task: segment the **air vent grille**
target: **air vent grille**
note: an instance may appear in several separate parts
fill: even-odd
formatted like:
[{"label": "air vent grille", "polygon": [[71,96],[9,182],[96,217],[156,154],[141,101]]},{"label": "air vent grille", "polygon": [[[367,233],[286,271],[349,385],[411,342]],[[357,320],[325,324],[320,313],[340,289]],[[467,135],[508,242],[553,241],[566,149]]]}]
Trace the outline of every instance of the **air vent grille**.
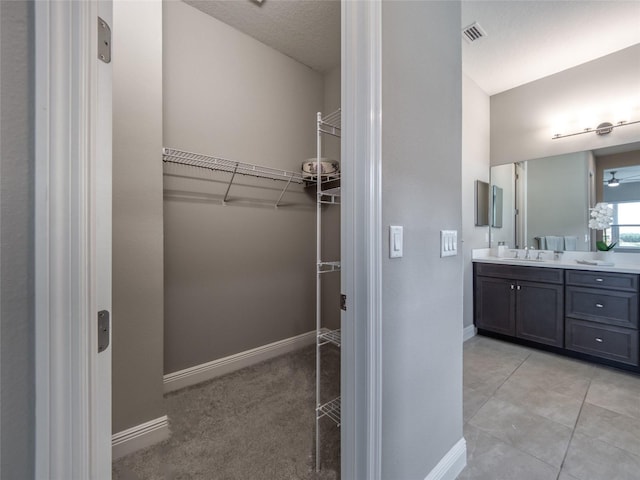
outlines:
[{"label": "air vent grille", "polygon": [[462,31],[463,37],[470,43],[474,42],[482,38],[487,36],[486,32],[482,28],[476,21],[474,23],[466,27]]}]

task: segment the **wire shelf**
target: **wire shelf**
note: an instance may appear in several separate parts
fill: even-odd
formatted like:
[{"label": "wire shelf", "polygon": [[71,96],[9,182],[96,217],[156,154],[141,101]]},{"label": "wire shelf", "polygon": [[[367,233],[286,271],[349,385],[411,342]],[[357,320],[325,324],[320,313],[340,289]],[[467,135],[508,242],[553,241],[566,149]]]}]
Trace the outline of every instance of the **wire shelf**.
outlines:
[{"label": "wire shelf", "polygon": [[318,339],[319,345],[324,345],[330,343],[338,347],[342,346],[341,345],[341,330],[339,329],[335,330],[331,330],[327,328],[323,328],[318,331]]},{"label": "wire shelf", "polygon": [[337,137],[341,137],[341,109],[339,109],[325,116],[320,118],[318,122],[318,130],[323,133],[329,134]]},{"label": "wire shelf", "polygon": [[303,185],[304,181],[302,173],[283,170],[257,165],[229,160],[225,158],[190,152],[169,148],[163,148],[163,161],[167,163],[171,163],[230,173],[290,182]]},{"label": "wire shelf", "polygon": [[317,264],[317,273],[321,273],[320,274],[324,273],[335,272],[340,271],[341,265],[340,261],[331,261],[329,262],[321,262]]},{"label": "wire shelf", "polygon": [[338,397],[324,404],[317,407],[316,410],[317,418],[328,417],[336,423],[339,428],[341,421],[341,399],[342,398]]}]

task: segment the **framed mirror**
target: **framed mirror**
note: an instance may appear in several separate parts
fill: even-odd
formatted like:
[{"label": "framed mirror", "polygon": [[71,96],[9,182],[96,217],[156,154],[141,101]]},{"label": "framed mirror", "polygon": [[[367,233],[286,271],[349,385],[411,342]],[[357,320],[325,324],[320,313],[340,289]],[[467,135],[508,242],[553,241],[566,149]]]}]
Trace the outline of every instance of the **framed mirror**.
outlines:
[{"label": "framed mirror", "polygon": [[489,226],[489,183],[479,180],[475,180],[475,226]]}]

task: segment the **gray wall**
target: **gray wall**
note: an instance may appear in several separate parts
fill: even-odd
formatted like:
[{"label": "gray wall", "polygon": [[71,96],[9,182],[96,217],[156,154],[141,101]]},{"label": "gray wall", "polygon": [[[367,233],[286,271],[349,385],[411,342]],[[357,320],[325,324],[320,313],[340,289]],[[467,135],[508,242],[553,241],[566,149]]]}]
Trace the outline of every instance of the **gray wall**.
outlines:
[{"label": "gray wall", "polygon": [[640,44],[564,71],[504,92],[491,97],[491,164],[495,165],[605,147],[640,141],[640,124],[616,129],[608,135],[585,134],[567,138],[552,140],[554,125],[559,117],[564,117],[567,130],[571,132],[581,131],[584,127],[578,120],[585,110],[591,109],[596,119],[616,123],[616,110],[622,104],[628,104],[630,100],[638,97],[638,86],[640,82]]},{"label": "gray wall", "polygon": [[113,361],[112,391],[113,397],[113,431],[117,432],[164,415],[163,402],[163,257],[162,150],[162,2],[141,2],[114,2],[113,41]]},{"label": "gray wall", "polygon": [[[315,204],[312,196],[292,185],[278,210],[273,207],[283,183],[241,177],[231,189],[227,206],[221,204],[229,175],[167,164],[164,179],[165,247],[165,343],[164,372],[169,373],[314,330],[315,276]],[[315,156],[315,114],[323,108],[323,76],[301,64],[182,2],[164,2],[164,146],[220,156],[235,160],[289,170],[299,170],[302,160]]]},{"label": "gray wall", "polygon": [[475,227],[475,196],[474,181],[479,180],[489,182],[490,149],[489,144],[490,106],[489,96],[483,91],[467,76],[463,74],[462,81],[462,198],[462,219],[461,252],[463,256],[464,278],[464,314],[463,323],[465,327],[473,324],[473,284],[472,249],[489,247],[489,226]]},{"label": "gray wall", "polygon": [[33,226],[34,128],[33,110],[34,38],[34,7],[32,2],[2,1],[0,5],[0,241],[0,475],[3,479],[32,479],[34,474],[34,401],[35,397],[34,350]]},{"label": "gray wall", "polygon": [[[462,256],[439,258],[440,229],[461,229],[461,106],[460,4],[456,2],[419,2],[403,1],[382,3],[382,204],[383,236],[382,299],[383,312],[382,365],[383,370],[382,427],[382,478],[398,480],[423,479],[462,436]],[[404,225],[404,258],[388,259],[388,225]]]}]

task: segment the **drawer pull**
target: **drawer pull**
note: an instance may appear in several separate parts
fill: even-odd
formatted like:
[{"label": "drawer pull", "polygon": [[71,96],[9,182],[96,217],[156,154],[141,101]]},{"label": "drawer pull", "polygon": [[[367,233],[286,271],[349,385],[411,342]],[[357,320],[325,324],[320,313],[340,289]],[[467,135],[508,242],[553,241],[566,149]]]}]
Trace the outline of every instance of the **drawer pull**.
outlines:
[{"label": "drawer pull", "polygon": [[598,282],[604,282],[604,279],[602,278],[596,278],[595,281]]},{"label": "drawer pull", "polygon": [[595,307],[596,306],[598,308],[604,308],[604,305],[599,303],[596,303]]},{"label": "drawer pull", "polygon": [[598,337],[597,338],[596,336],[595,341],[599,343],[603,343],[603,339]]},{"label": "drawer pull", "polygon": [[515,286],[513,284],[510,286],[511,290],[514,290]]}]

